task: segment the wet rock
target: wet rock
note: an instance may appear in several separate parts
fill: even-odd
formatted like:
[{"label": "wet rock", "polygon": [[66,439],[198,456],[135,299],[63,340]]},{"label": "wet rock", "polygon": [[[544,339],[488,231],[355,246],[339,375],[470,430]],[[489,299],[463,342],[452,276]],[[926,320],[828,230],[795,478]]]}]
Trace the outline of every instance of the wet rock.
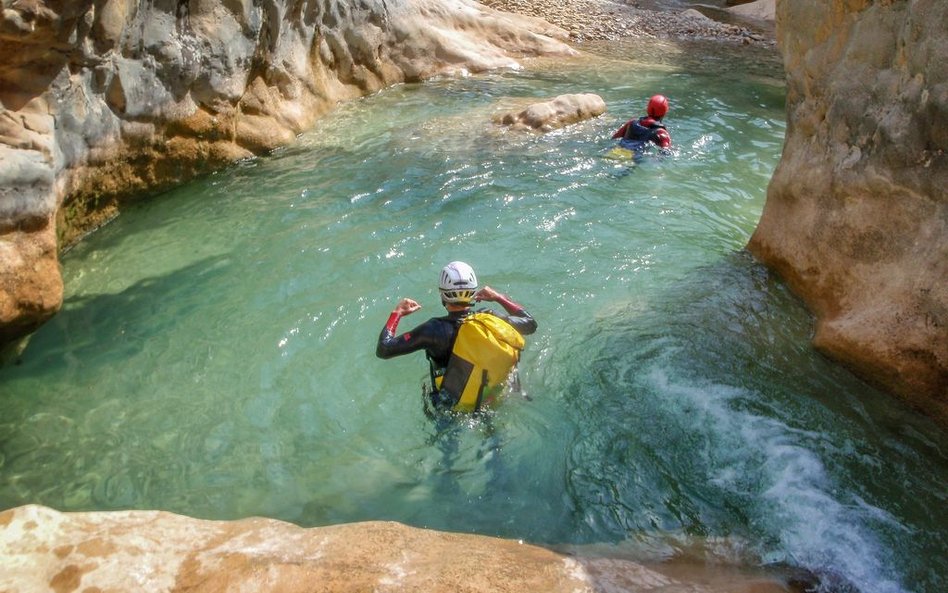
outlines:
[{"label": "wet rock", "polygon": [[[20,226],[5,233],[0,241],[0,268],[3,272],[5,282],[14,289],[0,293],[0,344],[12,344],[17,339],[31,332],[50,318],[59,307],[63,297],[63,285],[59,266],[55,227],[51,218],[34,218],[23,220]],[[0,168],[6,164],[0,157]]]},{"label": "wet rock", "polygon": [[599,95],[587,93],[562,95],[551,100],[530,105],[524,109],[504,114],[496,117],[494,122],[517,129],[546,132],[602,115],[606,110],[605,102]]}]

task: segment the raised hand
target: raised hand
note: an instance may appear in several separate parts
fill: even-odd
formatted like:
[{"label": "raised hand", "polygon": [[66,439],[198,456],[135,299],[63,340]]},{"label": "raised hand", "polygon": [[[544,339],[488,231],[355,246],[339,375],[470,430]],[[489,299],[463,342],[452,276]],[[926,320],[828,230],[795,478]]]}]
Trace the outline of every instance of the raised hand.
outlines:
[{"label": "raised hand", "polygon": [[484,287],[477,291],[473,298],[477,301],[497,301],[499,297],[501,297],[500,293],[488,286],[484,286]]},{"label": "raised hand", "polygon": [[396,306],[393,312],[401,316],[406,316],[419,310],[423,307],[419,303],[412,299],[408,298],[402,298]]}]

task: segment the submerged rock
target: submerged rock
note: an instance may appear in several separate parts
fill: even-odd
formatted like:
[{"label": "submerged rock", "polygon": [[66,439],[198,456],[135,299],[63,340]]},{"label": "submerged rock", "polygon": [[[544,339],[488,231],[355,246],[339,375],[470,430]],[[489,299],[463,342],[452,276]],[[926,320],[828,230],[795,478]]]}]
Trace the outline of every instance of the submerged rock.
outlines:
[{"label": "submerged rock", "polygon": [[831,4],[820,0],[777,3],[777,27],[788,78],[787,98],[788,126],[783,155],[770,184],[762,218],[748,246],[755,256],[778,271],[817,316],[814,343],[819,349],[948,426],[948,158],[948,45],[944,40],[948,2]]},{"label": "submerged rock", "polygon": [[468,0],[275,0],[263,3],[246,0],[211,0],[200,2],[130,2],[123,0],[34,0],[4,3],[0,21],[0,345],[31,330],[55,313],[63,299],[56,244],[65,244],[114,215],[121,197],[167,188],[206,170],[289,143],[337,103],[400,82],[421,80],[437,74],[518,66],[519,57],[576,53],[562,42],[568,33],[539,19],[502,13]]},{"label": "submerged rock", "polygon": [[606,110],[605,102],[600,96],[592,93],[561,95],[549,101],[531,104],[524,109],[503,114],[495,117],[495,123],[509,126],[514,129],[522,129],[543,132],[547,132],[602,115]]},{"label": "submerged rock", "polygon": [[[626,560],[569,556],[516,541],[419,529],[392,522],[368,522],[307,529],[272,519],[254,518],[231,522],[199,520],[165,512],[127,511],[87,513],[60,513],[45,507],[28,505],[0,513],[0,590],[13,592],[48,591],[232,592],[241,591],[352,593],[370,591],[444,593],[585,593],[626,591],[676,593],[779,593],[791,590],[780,579],[719,567],[649,567]],[[684,578],[670,574],[677,570]]]}]

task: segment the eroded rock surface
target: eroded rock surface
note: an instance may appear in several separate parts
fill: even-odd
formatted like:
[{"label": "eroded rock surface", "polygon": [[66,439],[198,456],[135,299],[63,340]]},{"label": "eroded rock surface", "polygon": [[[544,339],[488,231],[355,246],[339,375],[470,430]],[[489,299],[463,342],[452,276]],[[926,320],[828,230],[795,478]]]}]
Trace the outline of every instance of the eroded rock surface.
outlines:
[{"label": "eroded rock surface", "polygon": [[776,13],[776,0],[757,0],[745,4],[741,4],[728,8],[729,12],[745,17],[768,21],[774,21]]},{"label": "eroded rock surface", "polygon": [[126,511],[91,513],[60,513],[45,507],[29,505],[0,513],[0,592],[21,593],[40,591],[134,591],[143,593],[262,591],[277,593],[361,593],[370,591],[394,593],[520,593],[531,592],[556,593],[781,593],[791,590],[781,580],[725,568],[681,569],[688,580],[679,579],[665,570],[625,560],[565,556],[546,549],[509,540],[419,529],[392,522],[370,522],[306,529],[275,520],[254,518],[231,522],[199,520],[164,512]]},{"label": "eroded rock surface", "polygon": [[551,100],[531,104],[525,108],[500,115],[495,118],[495,122],[516,129],[546,132],[602,115],[606,110],[605,102],[599,95],[591,93],[561,95]]},{"label": "eroded rock surface", "polygon": [[931,1],[886,3],[870,2],[827,3],[820,0],[777,2],[777,28],[787,73],[788,130],[782,158],[770,185],[762,218],[748,249],[783,276],[817,316],[815,346],[948,426],[948,160],[948,45],[945,41],[948,3]]},{"label": "eroded rock surface", "polygon": [[55,243],[68,243],[83,232],[114,215],[119,198],[170,186],[211,168],[286,144],[338,102],[399,82],[421,80],[436,74],[517,66],[519,57],[575,53],[562,42],[567,32],[538,19],[502,13],[467,0],[207,0],[184,2],[145,2],[137,0],[4,0],[0,20],[0,345],[36,327],[58,310],[63,296]]}]

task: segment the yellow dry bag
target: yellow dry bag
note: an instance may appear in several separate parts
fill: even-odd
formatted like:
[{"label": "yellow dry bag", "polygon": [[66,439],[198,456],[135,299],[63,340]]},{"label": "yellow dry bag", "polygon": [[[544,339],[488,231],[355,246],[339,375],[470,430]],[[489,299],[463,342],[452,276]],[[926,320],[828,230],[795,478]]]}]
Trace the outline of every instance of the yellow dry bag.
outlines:
[{"label": "yellow dry bag", "polygon": [[437,378],[437,388],[448,392],[456,402],[452,409],[456,411],[473,412],[491,404],[502,390],[509,375],[519,361],[519,355],[525,344],[523,336],[507,321],[491,313],[475,313],[466,317],[460,325],[448,364],[443,376]]}]

